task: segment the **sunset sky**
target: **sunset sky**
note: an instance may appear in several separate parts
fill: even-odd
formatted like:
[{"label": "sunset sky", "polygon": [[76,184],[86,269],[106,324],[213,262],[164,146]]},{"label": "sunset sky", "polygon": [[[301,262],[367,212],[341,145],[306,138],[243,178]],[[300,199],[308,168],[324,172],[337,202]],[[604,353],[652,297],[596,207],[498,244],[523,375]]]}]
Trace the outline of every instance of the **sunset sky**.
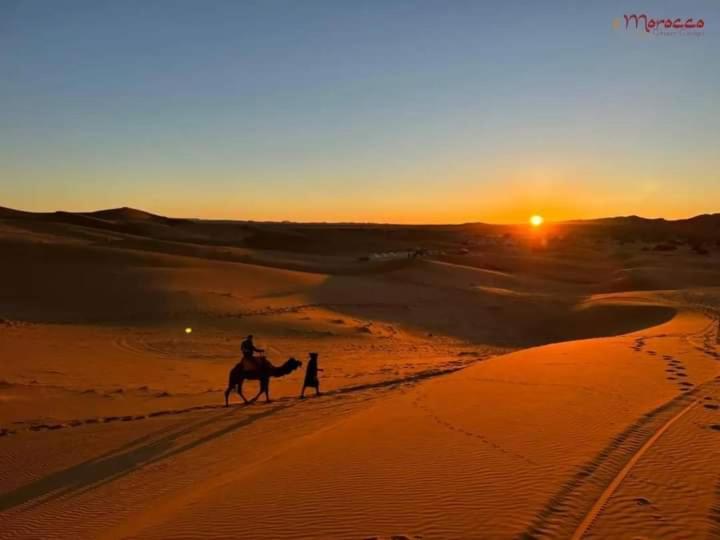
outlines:
[{"label": "sunset sky", "polygon": [[[672,1],[619,2],[343,1],[0,1],[0,205],[30,210],[87,210],[126,205],[173,216],[241,219],[410,222],[522,222],[535,212],[551,220],[632,214],[673,218],[720,211],[720,2]],[[653,17],[704,19],[703,35],[653,36],[611,24],[626,13],[644,13]]]}]

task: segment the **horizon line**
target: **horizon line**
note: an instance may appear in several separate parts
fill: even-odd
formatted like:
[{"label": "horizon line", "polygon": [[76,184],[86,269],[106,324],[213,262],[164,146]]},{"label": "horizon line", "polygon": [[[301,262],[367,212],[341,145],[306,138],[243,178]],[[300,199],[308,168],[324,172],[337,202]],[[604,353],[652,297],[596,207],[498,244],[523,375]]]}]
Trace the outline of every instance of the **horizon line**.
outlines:
[{"label": "horizon line", "polygon": [[[444,227],[477,225],[500,226],[525,226],[528,222],[506,222],[468,221],[452,223],[433,223],[409,222],[405,223],[373,221],[298,221],[290,219],[252,219],[230,218],[211,218],[195,216],[189,217],[172,216],[168,214],[160,213],[129,206],[121,206],[91,210],[50,210],[46,211],[36,210],[23,210],[0,205],[0,210],[7,210],[18,213],[42,215],[64,213],[84,215],[122,211],[133,211],[160,218],[199,221],[280,224],[335,225],[361,225],[427,227]],[[720,215],[720,212],[702,213],[679,218],[649,217],[636,214],[601,216],[560,220],[545,219],[545,224],[569,224],[605,220],[634,218],[649,221],[659,221],[670,222],[685,221],[704,216],[711,216]]]}]

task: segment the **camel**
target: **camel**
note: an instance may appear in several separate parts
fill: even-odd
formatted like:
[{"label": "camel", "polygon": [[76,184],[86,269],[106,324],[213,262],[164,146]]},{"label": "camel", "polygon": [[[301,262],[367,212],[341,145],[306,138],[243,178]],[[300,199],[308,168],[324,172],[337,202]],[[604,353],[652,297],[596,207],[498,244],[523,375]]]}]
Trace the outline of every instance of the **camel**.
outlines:
[{"label": "camel", "polygon": [[[242,361],[232,368],[229,375],[228,387],[225,392],[225,402],[227,407],[230,392],[236,387],[240,396],[246,404],[250,404],[259,398],[261,394],[265,393],[266,397],[266,402],[270,402],[269,391],[269,382],[271,377],[281,377],[289,374],[302,366],[302,362],[292,357],[280,366],[275,366],[264,356],[256,357],[256,362],[263,367],[259,370],[254,367],[250,369],[246,369]],[[243,383],[246,380],[260,380],[260,388],[256,396],[249,400],[247,400],[242,392]]]}]

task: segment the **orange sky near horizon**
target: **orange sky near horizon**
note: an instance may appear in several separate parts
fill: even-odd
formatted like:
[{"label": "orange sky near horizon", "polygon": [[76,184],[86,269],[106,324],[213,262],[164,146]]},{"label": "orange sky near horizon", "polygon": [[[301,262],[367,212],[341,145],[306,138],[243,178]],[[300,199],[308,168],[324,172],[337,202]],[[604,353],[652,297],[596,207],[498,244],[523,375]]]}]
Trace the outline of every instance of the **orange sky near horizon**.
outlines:
[{"label": "orange sky near horizon", "polygon": [[[698,185],[705,185],[707,189],[683,189],[675,184],[673,170],[659,177],[636,169],[627,177],[621,173],[612,180],[603,179],[588,166],[564,166],[559,160],[540,167],[454,168],[447,171],[444,181],[434,181],[434,175],[443,176],[443,170],[408,170],[394,179],[365,181],[361,171],[329,178],[315,177],[314,182],[288,182],[281,176],[261,175],[264,187],[260,189],[228,172],[217,173],[214,181],[208,181],[191,171],[180,171],[169,177],[157,173],[153,181],[143,182],[141,171],[131,174],[129,183],[119,174],[106,173],[107,183],[82,177],[82,172],[56,171],[56,181],[40,196],[29,186],[12,200],[1,200],[0,205],[35,211],[86,211],[125,206],[137,208],[161,215],[202,218],[268,221],[411,223],[430,224],[477,222],[496,223],[526,223],[532,214],[541,214],[547,222],[627,215],[676,219],[720,211],[720,191],[713,175],[691,170]],[[72,188],[79,180],[86,182],[82,195]],[[606,170],[608,176],[619,171]],[[719,197],[708,196],[715,191]]]},{"label": "orange sky near horizon", "polygon": [[[335,185],[328,183],[321,189],[304,187],[303,183],[287,184],[281,180],[270,182],[266,190],[248,189],[246,183],[222,179],[218,189],[215,184],[183,177],[180,173],[172,179],[149,183],[94,182],[80,194],[72,187],[77,175],[56,184],[55,190],[46,190],[42,197],[28,189],[11,200],[0,200],[0,205],[31,211],[87,211],[126,206],[166,216],[238,220],[318,222],[366,222],[412,224],[448,224],[472,222],[499,223],[526,223],[531,215],[540,213],[548,222],[628,215],[638,215],[652,218],[681,219],[704,213],[720,212],[720,193],[716,186],[695,190],[678,189],[670,176],[660,180],[616,179],[612,182],[590,181],[576,182],[563,171],[525,171],[498,175],[495,181],[475,181],[471,175],[455,177],[444,182],[436,182],[420,179],[413,190],[413,178],[381,186],[364,186],[361,178],[354,178],[346,184]],[[707,175],[706,183],[712,183],[712,175]],[[715,190],[717,197],[710,195]]]},{"label": "orange sky near horizon", "polygon": [[[720,54],[720,3],[705,3],[700,10],[708,23],[701,35],[647,36],[611,26],[625,8],[611,1],[573,6],[532,2],[459,2],[451,8],[434,2],[380,3],[305,2],[289,10],[276,3],[220,2],[213,10],[162,0],[150,4],[87,2],[72,11],[55,2],[20,2],[2,22],[0,72],[10,74],[0,86],[0,206],[37,211],[84,211],[129,206],[164,215],[218,219],[321,222],[450,223],[525,223],[533,213],[552,221],[628,215],[674,219],[720,211]],[[670,13],[691,10],[685,2],[666,2]]]}]

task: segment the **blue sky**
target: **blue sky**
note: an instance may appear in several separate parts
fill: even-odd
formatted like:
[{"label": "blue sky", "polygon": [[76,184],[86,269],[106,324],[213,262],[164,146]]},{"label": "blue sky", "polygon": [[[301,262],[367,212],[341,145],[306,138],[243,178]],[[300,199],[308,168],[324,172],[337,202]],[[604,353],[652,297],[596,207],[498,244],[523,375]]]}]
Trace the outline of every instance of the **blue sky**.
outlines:
[{"label": "blue sky", "polygon": [[[514,2],[176,1],[0,1],[0,205],[33,210],[85,210],[128,205],[164,214],[219,218],[418,222],[517,221],[534,212],[556,219],[624,214],[676,217],[720,210],[720,104],[720,4],[716,2]],[[640,12],[656,17],[704,18],[703,35],[652,36],[611,26],[614,19]]]}]

